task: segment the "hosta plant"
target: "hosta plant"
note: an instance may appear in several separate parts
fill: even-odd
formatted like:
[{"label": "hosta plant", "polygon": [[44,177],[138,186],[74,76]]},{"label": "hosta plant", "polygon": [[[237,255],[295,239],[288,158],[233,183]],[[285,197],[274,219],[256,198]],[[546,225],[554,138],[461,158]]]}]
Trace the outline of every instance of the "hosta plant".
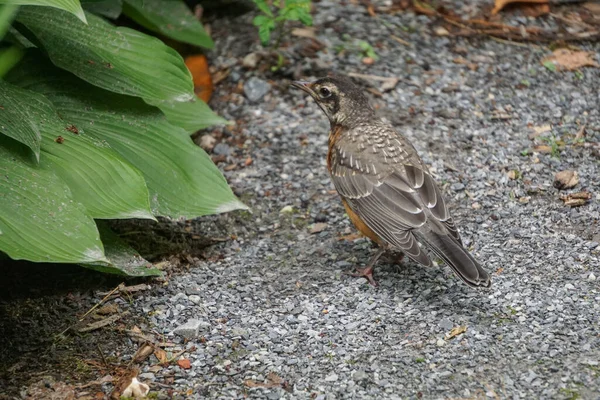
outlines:
[{"label": "hosta plant", "polygon": [[191,77],[180,55],[157,38],[130,28],[116,26],[112,20],[124,13],[145,28],[172,39],[211,49],[213,42],[183,2],[178,0],[81,0],[0,0],[0,193],[0,250],[11,258],[43,262],[75,263],[101,270],[139,276],[159,273],[98,220],[161,217],[188,218],[246,208],[233,194],[222,175],[204,151],[194,145],[189,135],[201,128],[225,122],[194,95]]}]

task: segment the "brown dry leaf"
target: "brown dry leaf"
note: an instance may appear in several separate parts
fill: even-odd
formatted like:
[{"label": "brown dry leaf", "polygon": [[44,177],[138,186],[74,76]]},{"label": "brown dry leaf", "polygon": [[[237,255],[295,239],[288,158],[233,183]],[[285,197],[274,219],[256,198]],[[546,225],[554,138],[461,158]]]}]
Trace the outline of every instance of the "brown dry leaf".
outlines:
[{"label": "brown dry leaf", "polygon": [[294,28],[291,33],[294,36],[307,38],[316,39],[315,27],[305,27],[303,28]]},{"label": "brown dry leaf", "polygon": [[551,125],[549,124],[543,124],[545,125],[537,126],[533,126],[532,129],[533,129],[535,134],[538,136],[546,132],[550,132],[552,129]]},{"label": "brown dry leaf", "polygon": [[445,336],[445,340],[449,340],[453,338],[466,332],[467,330],[467,326],[459,326],[452,328],[450,332]]},{"label": "brown dry leaf", "polygon": [[114,304],[107,304],[99,308],[96,312],[97,314],[104,315],[113,314],[119,312],[119,308],[118,305],[113,303]]},{"label": "brown dry leaf", "polygon": [[600,67],[600,66],[594,58],[596,53],[592,51],[587,51],[573,50],[564,48],[560,48],[553,51],[552,55],[548,56],[541,60],[542,64],[548,63],[549,62],[554,64],[558,70],[566,70],[570,71],[577,70],[583,67]]},{"label": "brown dry leaf", "polygon": [[587,2],[583,4],[583,7],[590,11],[594,14],[596,15],[600,15],[600,3],[592,2]]},{"label": "brown dry leaf", "polygon": [[564,203],[565,206],[576,207],[585,205],[592,197],[591,193],[587,192],[577,192],[579,193],[574,193],[559,197]]},{"label": "brown dry leaf", "polygon": [[158,347],[154,348],[154,354],[159,361],[160,364],[164,364],[168,363],[168,357],[166,351]]},{"label": "brown dry leaf", "polygon": [[186,369],[191,369],[191,363],[189,359],[186,359],[185,358],[177,360],[177,363],[181,368]]},{"label": "brown dry leaf", "polygon": [[561,171],[555,174],[555,178],[553,184],[554,187],[560,190],[564,190],[573,188],[579,183],[579,179],[577,171],[571,170],[564,170],[566,171]]},{"label": "brown dry leaf", "polygon": [[547,0],[495,0],[494,4],[494,8],[490,14],[495,15],[499,12],[509,4],[519,3],[526,4],[547,4],[550,2]]},{"label": "brown dry leaf", "polygon": [[516,170],[510,170],[509,172],[508,170],[507,177],[512,180],[518,179],[517,178],[518,175]]},{"label": "brown dry leaf", "polygon": [[533,151],[541,153],[550,153],[552,152],[552,148],[550,146],[546,145],[536,145],[535,147],[534,145]]},{"label": "brown dry leaf", "polygon": [[27,388],[26,392],[22,395],[25,400],[37,400],[41,399],[54,400],[71,400],[75,399],[75,390],[73,386],[60,382],[56,382],[53,377],[49,376],[32,385]]},{"label": "brown dry leaf", "polygon": [[328,224],[326,223],[316,223],[312,225],[309,231],[310,234],[315,234],[324,231],[328,226]]},{"label": "brown dry leaf", "polygon": [[352,242],[363,237],[360,233],[352,233],[350,234],[342,236],[341,236],[337,239],[340,241],[344,240]]},{"label": "brown dry leaf", "polygon": [[134,356],[133,357],[133,361],[135,362],[139,362],[143,361],[147,358],[153,353],[154,349],[154,347],[148,343],[144,343],[136,352]]},{"label": "brown dry leaf", "polygon": [[267,376],[267,380],[268,380],[275,384],[282,384],[284,381],[279,375],[274,372],[270,372]]}]

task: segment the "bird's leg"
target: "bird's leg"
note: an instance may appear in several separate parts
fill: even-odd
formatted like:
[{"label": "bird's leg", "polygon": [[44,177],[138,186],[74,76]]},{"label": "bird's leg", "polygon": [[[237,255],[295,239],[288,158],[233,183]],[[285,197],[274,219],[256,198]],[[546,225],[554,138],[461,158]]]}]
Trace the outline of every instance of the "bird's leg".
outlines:
[{"label": "bird's leg", "polygon": [[386,249],[382,247],[378,250],[371,259],[368,264],[365,268],[357,268],[356,272],[351,274],[352,276],[359,277],[365,277],[372,286],[378,286],[377,282],[373,278],[374,267],[381,255],[385,253]]}]

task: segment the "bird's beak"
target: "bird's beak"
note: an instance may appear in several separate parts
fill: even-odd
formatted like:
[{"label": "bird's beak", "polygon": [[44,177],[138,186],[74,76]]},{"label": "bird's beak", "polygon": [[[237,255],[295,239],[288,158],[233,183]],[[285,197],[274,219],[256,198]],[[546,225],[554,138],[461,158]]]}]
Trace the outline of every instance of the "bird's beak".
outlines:
[{"label": "bird's beak", "polygon": [[293,81],[291,85],[296,88],[302,90],[307,93],[311,95],[313,94],[313,90],[311,88],[311,82],[307,81]]}]

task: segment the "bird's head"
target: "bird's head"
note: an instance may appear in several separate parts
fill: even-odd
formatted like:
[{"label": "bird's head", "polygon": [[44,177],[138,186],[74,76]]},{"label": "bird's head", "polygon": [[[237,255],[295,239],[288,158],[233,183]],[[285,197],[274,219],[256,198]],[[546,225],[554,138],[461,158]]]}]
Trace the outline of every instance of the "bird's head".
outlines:
[{"label": "bird's head", "polygon": [[369,104],[367,99],[360,89],[348,78],[343,76],[329,77],[321,78],[313,82],[301,81],[295,81],[291,85],[306,92],[313,98],[329,119],[332,126],[338,124],[343,124],[354,119],[354,117],[367,113],[372,114],[373,110]]}]

